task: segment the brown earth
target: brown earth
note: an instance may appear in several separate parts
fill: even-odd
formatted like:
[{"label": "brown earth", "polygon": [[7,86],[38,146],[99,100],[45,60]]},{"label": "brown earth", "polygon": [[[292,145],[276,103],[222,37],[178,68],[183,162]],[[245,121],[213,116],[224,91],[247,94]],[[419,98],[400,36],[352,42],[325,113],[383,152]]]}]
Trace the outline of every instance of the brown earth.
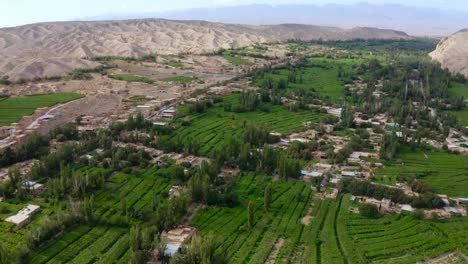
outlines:
[{"label": "brown earth", "polygon": [[312,40],[317,39],[332,40],[361,39],[405,39],[410,37],[406,34],[398,31],[369,28],[357,28],[346,30],[338,28],[291,24],[268,26],[256,26],[225,24],[200,21],[176,21],[156,19],[141,19],[137,20],[88,22],[65,22],[43,23],[0,29],[0,76],[8,76],[11,80],[30,79],[37,77],[60,76],[76,68],[96,67],[97,63],[82,59],[86,57],[107,56],[137,57],[151,53],[166,54],[191,53],[200,53],[211,52],[220,48],[235,48],[247,46],[257,43],[283,41],[290,39]]}]

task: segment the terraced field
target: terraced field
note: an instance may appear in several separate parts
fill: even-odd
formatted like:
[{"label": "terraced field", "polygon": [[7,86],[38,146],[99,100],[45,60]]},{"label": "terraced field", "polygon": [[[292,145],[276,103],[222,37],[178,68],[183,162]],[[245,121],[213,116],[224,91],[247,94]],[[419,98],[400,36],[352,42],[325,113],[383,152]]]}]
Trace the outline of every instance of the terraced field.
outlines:
[{"label": "terraced field", "polygon": [[120,207],[120,200],[123,196],[127,201],[127,207],[130,209],[151,211],[152,202],[163,198],[173,184],[171,180],[156,176],[157,169],[151,169],[145,171],[138,175],[117,174],[108,181],[102,191],[96,192],[95,201],[95,216],[107,224],[93,227],[84,225],[77,226],[58,240],[52,241],[43,247],[31,257],[31,263],[127,263],[128,251],[129,247],[128,242],[129,228],[118,227],[119,219],[125,218]]},{"label": "terraced field", "polygon": [[[445,253],[450,252],[458,248],[466,253],[467,231],[461,231],[457,226],[463,223],[463,219],[456,219],[445,222],[436,222],[416,220],[409,216],[394,215],[375,219],[370,219],[354,214],[346,212],[350,203],[349,196],[344,196],[342,200],[337,225],[337,232],[345,252],[348,259],[354,260],[350,263],[414,263],[436,257]],[[456,235],[454,232],[461,232]]]},{"label": "terraced field", "polygon": [[[301,223],[301,218],[306,214],[312,197],[312,193],[309,186],[301,182],[273,182],[272,189],[272,202],[270,212],[265,212],[263,206],[263,190],[270,181],[269,177],[251,174],[238,179],[237,186],[243,205],[233,208],[209,208],[200,210],[193,221],[193,225],[205,233],[214,232],[220,241],[224,241],[218,251],[227,253],[232,263],[263,263],[269,259],[293,261],[297,252],[297,244],[301,237],[304,226]],[[255,219],[253,228],[249,230],[247,222],[247,212],[246,205],[247,201],[251,201],[255,209]],[[284,243],[276,243],[282,239]]]},{"label": "terraced field", "polygon": [[13,97],[0,97],[0,126],[8,125],[15,122],[19,120],[24,116],[28,116],[34,113],[37,108],[45,107],[49,107],[58,104],[63,103],[81,98],[83,96],[79,94],[73,93],[57,93],[55,94],[35,95],[31,96]]},{"label": "terraced field", "polygon": [[254,81],[254,85],[261,85],[268,78],[272,79],[273,83],[277,83],[281,80],[287,81],[288,87],[286,88],[292,91],[302,90],[316,93],[322,100],[336,102],[343,98],[344,86],[343,81],[339,79],[340,73],[344,79],[345,75],[354,72],[351,66],[357,64],[358,61],[342,59],[333,60],[321,57],[309,58],[307,61],[307,65],[299,68],[296,73],[296,82],[288,81],[291,71],[288,69],[276,69],[269,72],[262,76],[257,77]]},{"label": "terraced field", "polygon": [[125,264],[126,260],[121,258],[128,249],[128,240],[127,229],[114,227],[108,228],[100,226],[92,227],[83,225],[76,228],[54,243],[50,243],[31,258],[31,263],[97,263],[101,262],[106,263],[118,263],[120,259]]},{"label": "terraced field", "polygon": [[[268,177],[251,174],[237,180],[237,190],[241,195],[242,205],[234,208],[221,208],[217,207],[201,209],[191,223],[205,233],[213,232],[222,243],[217,251],[226,252],[233,263],[413,263],[433,258],[448,252],[452,252],[457,248],[466,253],[468,242],[467,224],[461,218],[443,222],[436,222],[416,220],[412,217],[395,215],[374,219],[370,219],[347,212],[351,203],[349,195],[339,196],[337,200],[314,200],[310,185],[300,182],[273,182],[273,200],[271,212],[264,212],[262,194],[265,186],[270,181]],[[251,230],[247,223],[247,201],[251,201],[255,206],[255,224]],[[311,222],[307,225],[300,221],[310,212]]]},{"label": "terraced field", "polygon": [[[303,122],[309,121],[318,122],[323,115],[315,113],[302,111],[294,112],[290,112],[283,106],[267,104],[270,110],[269,112],[263,112],[259,111],[239,113],[224,111],[222,103],[218,103],[203,113],[189,114],[187,106],[179,109],[181,113],[177,121],[181,121],[188,117],[190,120],[190,125],[181,127],[175,131],[173,138],[191,138],[200,143],[202,147],[201,152],[204,155],[210,154],[216,146],[218,146],[224,141],[234,136],[239,136],[243,130],[244,121],[251,124],[264,125],[277,132],[288,134],[305,129]],[[238,103],[239,94],[235,94],[223,97],[225,102],[232,102],[233,106]]]},{"label": "terraced field", "polygon": [[381,176],[394,176],[398,175],[407,176],[416,176],[421,179],[428,182],[434,187],[436,192],[446,194],[457,197],[464,197],[468,196],[468,157],[460,155],[450,154],[440,151],[432,151],[424,154],[420,151],[413,152],[406,148],[404,148],[397,157],[397,160],[393,161],[391,165],[376,171],[376,175]]}]

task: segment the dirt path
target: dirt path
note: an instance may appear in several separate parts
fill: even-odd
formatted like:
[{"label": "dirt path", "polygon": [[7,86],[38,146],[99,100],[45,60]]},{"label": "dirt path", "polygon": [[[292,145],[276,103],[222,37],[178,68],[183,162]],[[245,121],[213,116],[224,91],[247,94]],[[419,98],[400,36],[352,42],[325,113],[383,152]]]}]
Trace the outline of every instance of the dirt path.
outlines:
[{"label": "dirt path", "polygon": [[188,209],[187,215],[184,218],[182,222],[182,225],[185,225],[190,226],[192,221],[196,214],[199,209],[203,207],[202,205],[198,204],[192,204]]},{"label": "dirt path", "polygon": [[448,264],[453,264],[464,263],[468,261],[468,257],[457,250],[455,251],[446,253],[441,255],[437,257],[424,262],[419,262],[422,264],[437,264],[441,263]]},{"label": "dirt path", "polygon": [[270,254],[266,262],[264,263],[268,264],[272,264],[276,263],[276,259],[277,257],[279,252],[283,246],[285,242],[285,241],[283,238],[279,238],[276,242],[274,246],[274,249]]},{"label": "dirt path", "polygon": [[301,223],[306,226],[309,225],[313,217],[312,215],[313,205],[312,203],[311,206],[308,210],[306,216],[305,216],[301,219]]},{"label": "dirt path", "polygon": [[40,120],[42,116],[47,115],[48,115],[52,112],[58,109],[68,105],[72,103],[76,103],[76,101],[80,100],[84,100],[87,98],[79,98],[81,99],[73,100],[72,101],[62,104],[60,104],[49,109],[45,114],[40,117],[39,117],[30,124],[27,128],[27,129],[31,129],[36,125],[37,125]]}]

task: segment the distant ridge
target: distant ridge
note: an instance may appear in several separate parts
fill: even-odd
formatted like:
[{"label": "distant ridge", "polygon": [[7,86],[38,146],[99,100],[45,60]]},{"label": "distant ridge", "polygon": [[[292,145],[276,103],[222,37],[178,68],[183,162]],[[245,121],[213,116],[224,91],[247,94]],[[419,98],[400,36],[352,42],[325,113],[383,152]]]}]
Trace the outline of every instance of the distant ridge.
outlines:
[{"label": "distant ridge", "polygon": [[[136,14],[104,15],[82,19],[87,20],[122,19],[154,17],[172,19],[195,20],[205,20],[224,23],[236,23],[257,25],[290,23],[333,26],[344,28],[365,27],[390,28],[407,32],[411,35],[426,36],[447,36],[468,25],[468,11],[454,10],[447,10],[439,8],[434,8],[411,6],[413,1],[407,1],[407,5],[397,4],[371,4],[367,3],[314,5],[310,4],[287,4],[277,5],[259,4],[232,6],[220,6],[213,8],[199,8],[184,10],[178,10],[170,12],[148,13]],[[448,0],[446,6],[456,8],[456,6],[448,4]]]},{"label": "distant ridge", "polygon": [[54,76],[61,75],[77,67],[83,68],[97,66],[94,62],[83,60],[84,57],[105,56],[114,56],[137,57],[151,53],[170,54],[185,52],[197,53],[214,51],[220,48],[236,48],[264,42],[283,41],[290,39],[313,40],[319,39],[328,40],[371,39],[409,39],[408,35],[404,32],[392,30],[360,27],[346,30],[334,27],[328,27],[294,24],[256,26],[233,24],[226,24],[201,21],[176,21],[160,19],[136,19],[134,20],[86,22],[61,22],[41,23],[9,28],[0,29],[0,76],[8,76],[12,79],[29,79],[37,77]]}]

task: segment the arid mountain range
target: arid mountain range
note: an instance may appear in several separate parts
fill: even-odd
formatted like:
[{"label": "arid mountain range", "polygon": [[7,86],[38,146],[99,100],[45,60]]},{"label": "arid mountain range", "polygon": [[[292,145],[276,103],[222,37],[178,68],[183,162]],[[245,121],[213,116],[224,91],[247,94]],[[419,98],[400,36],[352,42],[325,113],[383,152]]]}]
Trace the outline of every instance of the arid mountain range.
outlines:
[{"label": "arid mountain range", "polygon": [[431,57],[435,60],[440,62],[443,67],[448,69],[454,73],[461,73],[468,77],[468,29],[464,29],[452,35],[441,40],[437,47],[435,51],[431,53]]},{"label": "arid mountain range", "polygon": [[87,22],[65,22],[43,23],[0,29],[0,77],[7,76],[12,80],[57,76],[65,74],[75,68],[96,67],[97,63],[84,59],[85,57],[110,56],[137,57],[153,53],[163,54],[192,53],[202,53],[209,52],[222,48],[236,48],[264,42],[283,41],[290,39],[313,40],[319,39],[328,40],[371,39],[406,39],[410,38],[406,33],[399,31],[360,27],[346,30],[334,27],[328,27],[293,24],[258,26],[216,23],[200,21],[177,21],[157,19],[138,19],[134,20]]},{"label": "arid mountain range", "polygon": [[[237,23],[257,25],[280,24],[291,23],[341,27],[341,28],[364,27],[388,28],[404,31],[411,35],[420,36],[446,36],[456,32],[468,25],[468,12],[461,9],[453,8],[453,10],[414,6],[412,1],[407,1],[407,5],[395,4],[371,4],[363,2],[354,4],[328,4],[324,5],[302,4],[290,4],[274,5],[262,4],[231,6],[222,6],[172,11],[168,12],[133,14],[111,14],[81,19],[88,20],[113,20],[147,18],[163,18],[177,20],[181,19],[188,20],[205,20],[224,23]],[[455,4],[446,4],[446,8],[457,5]]]}]

